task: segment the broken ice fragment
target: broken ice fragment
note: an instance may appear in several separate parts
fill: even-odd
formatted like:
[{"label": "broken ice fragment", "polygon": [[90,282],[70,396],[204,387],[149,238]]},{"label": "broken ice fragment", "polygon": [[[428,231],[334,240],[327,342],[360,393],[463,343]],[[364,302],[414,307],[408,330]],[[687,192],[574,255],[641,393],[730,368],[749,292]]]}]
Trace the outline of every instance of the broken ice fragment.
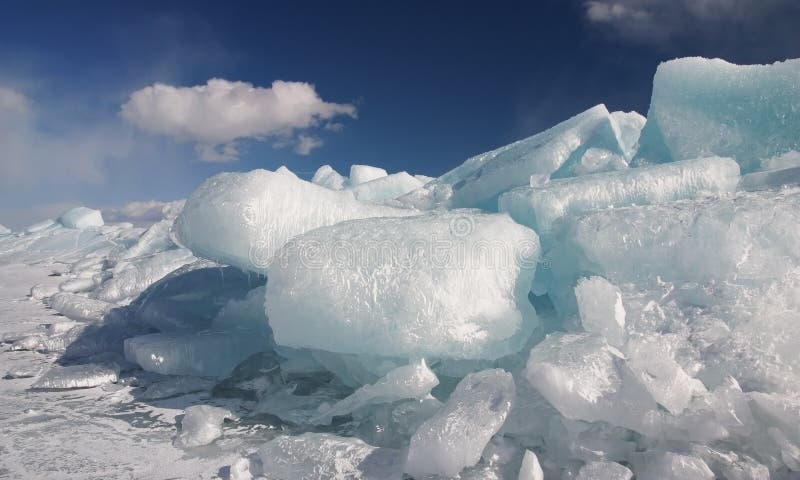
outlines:
[{"label": "broken ice fragment", "polygon": [[352,165],[350,169],[350,186],[354,187],[359,185],[365,183],[384,177],[388,175],[387,171],[381,168],[365,165]]},{"label": "broken ice fragment", "polygon": [[186,408],[184,417],[181,422],[181,427],[179,432],[174,441],[175,446],[181,448],[190,448],[209,444],[218,438],[222,435],[222,424],[226,419],[233,420],[237,418],[228,410],[223,408],[205,405],[194,405]]},{"label": "broken ice fragment", "polygon": [[330,165],[322,165],[315,173],[311,181],[313,183],[334,190],[343,190],[346,180],[346,179],[332,168]]},{"label": "broken ice fragment", "polygon": [[456,387],[441,410],[422,424],[411,438],[405,472],[416,477],[435,474],[448,477],[456,475],[465,468],[477,464],[484,449],[493,435],[497,433],[505,421],[512,405],[515,394],[515,387],[512,375],[500,369],[493,369],[467,375]]},{"label": "broken ice fragment", "polygon": [[385,176],[357,185],[350,190],[357,199],[364,202],[379,202],[396,198],[406,194],[417,188],[421,187],[423,183],[406,172],[401,172]]},{"label": "broken ice fragment", "polygon": [[632,461],[637,480],[714,480],[714,475],[705,462],[700,458],[668,452],[652,451],[634,454]]},{"label": "broken ice fragment", "polygon": [[419,360],[392,370],[373,384],[363,386],[346,398],[338,402],[325,411],[312,422],[317,423],[329,423],[334,416],[345,415],[371,404],[382,403],[389,403],[405,399],[420,399],[428,395],[433,388],[439,384],[437,377],[427,366],[424,360]]},{"label": "broken ice fragment", "polygon": [[599,334],[606,338],[609,344],[621,348],[625,340],[625,323],[626,313],[622,301],[622,297],[620,289],[601,277],[591,277],[580,280],[575,289],[581,322],[586,331]]},{"label": "broken ice fragment", "polygon": [[540,464],[536,454],[529,450],[526,450],[523,457],[522,464],[519,471],[518,480],[544,480],[544,475]]},{"label": "broken ice fragment", "polygon": [[85,364],[62,367],[53,367],[37,380],[31,388],[38,389],[64,389],[89,388],[117,382],[119,372],[118,368],[100,364]]}]

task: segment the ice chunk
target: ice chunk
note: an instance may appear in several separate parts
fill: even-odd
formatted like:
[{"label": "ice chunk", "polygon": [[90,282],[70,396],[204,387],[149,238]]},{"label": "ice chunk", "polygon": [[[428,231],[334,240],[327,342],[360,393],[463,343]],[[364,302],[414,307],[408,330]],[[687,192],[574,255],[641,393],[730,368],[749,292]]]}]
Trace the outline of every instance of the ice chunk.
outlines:
[{"label": "ice chunk", "polygon": [[567,216],[602,209],[635,205],[656,204],[735,191],[739,180],[739,166],[731,159],[712,157],[652,166],[551,181],[540,187],[520,187],[500,196],[499,205],[500,211],[507,211],[516,221],[535,229],[538,233],[548,232],[556,221]]},{"label": "ice chunk", "polygon": [[420,426],[413,436],[410,442],[405,472],[415,477],[435,474],[448,477],[457,475],[463,469],[477,464],[484,449],[493,435],[499,431],[510,411],[515,394],[515,387],[512,375],[500,369],[493,369],[467,375],[456,387],[441,410]]},{"label": "ice chunk", "polygon": [[94,210],[84,207],[77,207],[65,212],[57,221],[66,228],[83,229],[90,227],[100,227],[104,225],[102,215],[99,210]]},{"label": "ice chunk", "polygon": [[12,233],[12,231],[4,225],[0,224],[0,235],[7,235]]},{"label": "ice chunk", "polygon": [[84,364],[64,367],[54,367],[44,374],[32,387],[36,389],[66,389],[89,388],[117,382],[119,371],[116,367],[100,364]]},{"label": "ice chunk", "polygon": [[346,179],[332,168],[330,165],[322,165],[315,173],[311,181],[311,182],[333,190],[343,190],[346,180]]},{"label": "ice chunk", "polygon": [[693,396],[706,393],[706,389],[700,381],[689,376],[686,372],[674,359],[667,342],[659,341],[659,336],[653,336],[648,338],[636,337],[629,340],[627,345],[628,365],[640,381],[657,402],[673,414],[677,415],[687,408]]},{"label": "ice chunk", "polygon": [[181,429],[174,441],[174,445],[180,448],[190,448],[210,444],[222,435],[222,425],[225,420],[235,420],[236,418],[230,411],[224,408],[205,405],[195,405],[186,408],[184,417],[181,422]]},{"label": "ice chunk", "polygon": [[416,174],[418,175],[414,175],[414,177],[424,184],[426,184],[436,179],[434,178],[436,177],[425,176],[427,175]]},{"label": "ice chunk", "polygon": [[621,348],[625,340],[625,320],[626,314],[620,289],[601,277],[591,277],[580,280],[575,290],[581,322],[584,328],[588,332],[596,333],[605,337],[609,344]]},{"label": "ice chunk", "polygon": [[714,480],[714,475],[706,463],[700,458],[668,452],[649,451],[643,453],[635,454],[632,461],[637,480]]},{"label": "ice chunk", "polygon": [[354,196],[360,201],[375,202],[379,202],[396,198],[406,194],[422,186],[423,183],[406,172],[400,172],[359,184],[351,189]]},{"label": "ice chunk", "polygon": [[683,58],[662,63],[656,72],[647,123],[642,131],[637,159],[650,162],[663,162],[715,155],[735,158],[746,174],[759,168],[759,160],[774,157],[792,150],[800,150],[800,119],[796,113],[800,108],[800,60],[790,60],[769,65],[754,65],[738,66],[719,59]]},{"label": "ice chunk", "polygon": [[[469,159],[459,166],[426,185],[422,191],[416,191],[403,198],[408,204],[421,208],[430,208],[437,205],[452,207],[479,207],[493,211],[497,209],[496,200],[499,194],[514,187],[526,185],[531,175],[545,175],[553,178],[575,176],[583,168],[583,174],[593,171],[590,166],[600,153],[620,156],[624,156],[614,121],[604,105],[598,105],[541,133]],[[582,164],[582,158],[590,148],[598,149],[586,159]],[[603,169],[612,159],[607,158],[605,164],[598,166]]]},{"label": "ice chunk", "polygon": [[350,185],[354,187],[363,183],[369,182],[388,175],[387,171],[381,168],[364,165],[352,165],[350,171]]},{"label": "ice chunk", "polygon": [[324,433],[306,433],[298,436],[280,436],[263,445],[258,451],[263,467],[263,472],[268,478],[276,480],[307,480],[330,479],[366,480],[399,480],[402,476],[402,455],[399,451],[375,448],[356,438],[346,438]]},{"label": "ice chunk", "polygon": [[800,166],[795,166],[781,169],[755,172],[742,176],[739,186],[742,190],[752,191],[778,188],[787,185],[795,185],[800,184]]},{"label": "ice chunk", "polygon": [[532,349],[526,368],[526,378],[561,414],[570,419],[589,421],[604,421],[641,432],[648,427],[642,422],[648,412],[657,409],[649,394],[627,373],[622,353],[607,344],[604,338],[594,334],[584,333],[553,333]]},{"label": "ice chunk", "polygon": [[73,320],[100,321],[111,311],[114,305],[107,302],[74,294],[61,292],[48,297],[48,304],[52,309]]},{"label": "ice chunk", "polygon": [[635,155],[642,129],[646,123],[646,118],[637,112],[634,111],[628,112],[615,111],[610,114],[612,121],[612,125],[615,129],[622,150],[626,159],[630,160]]},{"label": "ice chunk", "polygon": [[536,454],[529,450],[526,450],[524,454],[521,467],[518,476],[518,480],[544,480],[544,475]]},{"label": "ice chunk", "polygon": [[428,395],[433,388],[439,384],[438,378],[427,366],[424,360],[419,360],[392,370],[383,377],[373,384],[363,386],[346,398],[338,402],[314,419],[314,423],[329,423],[334,416],[345,415],[371,404],[382,403],[389,403],[405,399],[420,399]]},{"label": "ice chunk", "polygon": [[55,221],[51,219],[46,219],[32,224],[25,228],[25,233],[29,234],[34,233],[40,232],[56,225]]},{"label": "ice chunk", "polygon": [[144,370],[162,374],[173,375],[227,376],[235,366],[250,355],[267,348],[267,338],[257,332],[242,330],[240,331],[207,331],[185,334],[175,334],[159,333],[140,336],[126,339],[123,345],[126,359],[141,366]]},{"label": "ice chunk", "polygon": [[576,480],[629,480],[633,477],[633,473],[627,468],[619,463],[611,462],[594,461],[586,464],[580,468],[579,473]]},{"label": "ice chunk", "polygon": [[120,302],[137,296],[152,284],[159,280],[169,273],[183,266],[196,260],[189,250],[182,248],[161,252],[151,256],[136,259],[119,266],[114,272],[113,277],[105,282],[96,290],[95,295],[98,299],[110,302]]},{"label": "ice chunk", "polygon": [[182,212],[175,221],[174,232],[178,240],[198,256],[251,271],[264,273],[274,254],[288,239],[312,229],[352,219],[379,216],[404,216],[416,213],[403,209],[361,203],[349,192],[337,192],[290,176],[262,170],[255,170],[247,173],[223,173],[206,180],[188,199]]},{"label": "ice chunk", "polygon": [[519,351],[537,323],[535,313],[527,297],[539,247],[535,233],[515,223],[505,215],[454,212],[427,214],[419,217],[363,219],[314,230],[288,243],[270,267],[266,298],[267,315],[278,344],[294,347],[305,347],[341,353],[368,354],[402,358],[431,357],[493,359]]}]

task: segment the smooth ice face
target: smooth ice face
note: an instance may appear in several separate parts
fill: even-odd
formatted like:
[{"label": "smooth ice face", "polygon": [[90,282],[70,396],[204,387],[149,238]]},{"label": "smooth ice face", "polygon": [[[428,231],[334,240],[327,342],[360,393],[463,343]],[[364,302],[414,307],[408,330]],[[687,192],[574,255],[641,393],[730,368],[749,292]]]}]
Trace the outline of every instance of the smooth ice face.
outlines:
[{"label": "smooth ice face", "polygon": [[627,373],[622,353],[612,347],[599,335],[587,333],[553,333],[531,350],[525,373],[528,382],[542,394],[561,414],[569,419],[589,421],[602,421],[643,432],[642,420],[647,412],[655,410],[656,406],[649,394]]},{"label": "smooth ice face", "polygon": [[4,225],[0,224],[0,235],[6,235],[12,233],[12,231]]},{"label": "smooth ice face", "polygon": [[90,227],[100,227],[104,225],[103,219],[100,210],[94,210],[84,207],[76,207],[64,213],[57,221],[66,228],[83,229]]},{"label": "smooth ice face", "polygon": [[311,348],[341,353],[368,354],[400,358],[427,357],[475,359],[493,359],[516,352],[521,348],[537,323],[535,313],[527,297],[539,249],[538,239],[534,232],[513,222],[505,215],[474,214],[469,212],[450,212],[403,218],[377,218],[346,222],[312,231],[294,239],[278,255],[269,270],[265,309],[277,343],[286,346]]},{"label": "smooth ice face", "polygon": [[334,416],[345,415],[372,404],[385,403],[390,403],[406,399],[420,399],[430,394],[431,390],[439,384],[438,378],[427,366],[424,360],[419,360],[392,370],[373,384],[363,386],[347,397],[326,410],[312,422],[317,423],[329,423]]},{"label": "smooth ice face", "polygon": [[347,179],[334,170],[330,165],[322,165],[315,173],[311,181],[312,183],[334,190],[342,190],[344,187]]},{"label": "smooth ice face", "polygon": [[178,240],[198,256],[250,271],[265,273],[274,254],[292,237],[313,229],[351,219],[379,216],[403,216],[415,213],[407,210],[362,203],[349,192],[336,192],[290,175],[262,170],[255,170],[247,173],[223,173],[210,178],[194,191],[187,201],[173,228]]},{"label": "smooth ice face", "polygon": [[725,158],[712,157],[652,166],[551,181],[539,187],[521,187],[502,194],[499,199],[499,209],[508,213],[517,221],[536,230],[540,234],[549,232],[557,221],[565,217],[592,211],[636,205],[659,204],[685,199],[689,199],[735,191],[739,181],[739,166],[735,161]]},{"label": "smooth ice face", "polygon": [[100,322],[110,312],[114,305],[107,302],[69,293],[56,293],[48,298],[47,303],[52,309],[73,320],[79,320],[96,322]]},{"label": "smooth ice face", "polygon": [[[621,129],[604,105],[598,105],[545,131],[531,137],[469,159],[459,166],[425,186],[423,191],[416,191],[403,198],[408,204],[421,208],[429,208],[439,205],[450,207],[479,207],[494,211],[497,207],[496,200],[498,195],[511,188],[528,184],[529,178],[533,175],[557,178],[626,167],[624,148],[620,141]],[[630,139],[632,126],[636,121],[626,123],[625,133]]]},{"label": "smooth ice face", "polygon": [[239,331],[206,331],[194,333],[178,334],[156,333],[126,339],[124,343],[125,358],[129,361],[137,364],[147,371],[168,375],[226,376],[243,360],[250,355],[266,348],[267,338],[257,332],[243,330]]},{"label": "smooth ice face", "polygon": [[746,174],[759,168],[760,161],[775,157],[791,150],[800,150],[800,117],[796,114],[800,109],[800,60],[790,60],[769,65],[754,65],[738,66],[719,59],[683,58],[662,63],[656,72],[647,122],[642,132],[637,160],[648,162],[663,162],[715,155],[735,158]]},{"label": "smooth ice face", "polygon": [[98,364],[85,364],[63,367],[55,367],[46,372],[42,377],[37,380],[32,387],[36,389],[66,389],[89,388],[117,382],[119,372],[118,368],[110,366]]},{"label": "smooth ice face", "polygon": [[388,175],[387,171],[381,168],[365,165],[351,165],[349,180],[350,182],[350,186],[354,187],[361,184],[375,180]]},{"label": "smooth ice face", "polygon": [[580,280],[575,289],[575,295],[577,299],[580,318],[584,330],[601,335],[612,345],[616,347],[622,347],[625,341],[625,320],[626,314],[620,289],[601,277],[591,277]]},{"label": "smooth ice face", "polygon": [[263,472],[268,478],[278,480],[316,480],[320,479],[385,480],[400,480],[402,476],[402,456],[399,451],[375,448],[356,438],[339,437],[324,433],[307,433],[297,436],[280,436],[263,445],[257,452],[261,460]]},{"label": "smooth ice face", "polygon": [[412,176],[406,172],[401,172],[385,176],[354,186],[351,190],[353,194],[358,200],[368,202],[379,202],[397,198],[423,186],[423,182]]},{"label": "smooth ice face", "polygon": [[173,271],[196,260],[190,251],[184,248],[165,251],[126,262],[117,266],[114,270],[113,277],[106,281],[96,289],[95,295],[98,299],[109,302],[124,302],[133,299],[154,283]]},{"label": "smooth ice face", "polygon": [[633,465],[637,480],[711,480],[715,478],[713,473],[705,462],[700,458],[678,454],[670,452],[650,451],[634,455]]},{"label": "smooth ice face", "polygon": [[515,386],[511,374],[500,369],[493,369],[467,375],[456,387],[441,410],[420,426],[411,439],[405,468],[405,472],[415,477],[422,477],[428,475],[455,476],[463,469],[474,465],[480,460],[481,454],[491,438],[499,431],[511,409],[515,393]]},{"label": "smooth ice face", "polygon": [[611,462],[594,461],[586,464],[580,468],[576,480],[629,480],[634,476],[632,471],[619,463]]},{"label": "smooth ice face", "polygon": [[209,444],[218,438],[222,435],[222,425],[225,419],[235,420],[236,418],[228,409],[205,405],[195,405],[186,408],[184,416],[181,422],[181,429],[174,441],[175,446],[181,448],[190,448]]}]

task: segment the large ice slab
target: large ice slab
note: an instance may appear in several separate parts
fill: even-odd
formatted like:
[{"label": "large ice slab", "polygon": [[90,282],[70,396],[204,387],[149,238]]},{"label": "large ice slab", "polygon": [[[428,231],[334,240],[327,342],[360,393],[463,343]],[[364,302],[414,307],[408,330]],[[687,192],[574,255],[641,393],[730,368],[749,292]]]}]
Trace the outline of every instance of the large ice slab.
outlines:
[{"label": "large ice slab", "polygon": [[262,462],[263,473],[269,478],[277,480],[313,480],[324,479],[381,480],[399,480],[402,476],[402,455],[399,451],[375,448],[356,438],[339,437],[324,433],[306,433],[298,436],[280,436],[263,445],[257,452]]},{"label": "large ice slab", "polygon": [[505,421],[511,409],[515,394],[515,386],[511,374],[500,369],[492,369],[470,374],[460,381],[444,406],[433,417],[423,423],[414,434],[410,442],[405,472],[417,478],[427,475],[455,476],[463,469],[477,464],[484,449],[493,435],[497,433]]},{"label": "large ice slab", "polygon": [[188,249],[180,248],[160,252],[153,255],[135,259],[120,265],[113,271],[113,277],[101,284],[95,293],[96,298],[109,302],[120,302],[132,299],[142,293],[145,289],[171,272],[185,265],[197,260]]},{"label": "large ice slab", "polygon": [[246,173],[222,173],[208,179],[188,198],[183,210],[174,223],[174,231],[178,240],[198,256],[251,271],[264,273],[274,254],[289,239],[312,229],[352,219],[379,216],[401,216],[415,214],[412,211],[362,203],[349,192],[337,192],[289,175],[263,170],[256,170]]},{"label": "large ice slab", "polygon": [[647,121],[641,135],[637,160],[649,162],[664,162],[715,155],[735,158],[746,174],[760,167],[760,161],[781,155],[791,150],[800,150],[800,80],[800,59],[789,60],[768,65],[735,65],[719,59],[683,58],[662,63],[657,69]]},{"label": "large ice slab", "polygon": [[84,207],[76,207],[66,212],[59,217],[58,222],[66,228],[81,229],[92,227],[100,227],[104,225],[104,223],[101,212],[99,210],[95,210]]},{"label": "large ice slab", "polygon": [[567,216],[597,210],[635,205],[658,204],[684,199],[696,198],[735,191],[739,181],[739,167],[735,161],[725,158],[712,157],[630,169],[618,172],[604,173],[551,181],[542,186],[518,188],[499,196],[499,210],[507,212],[517,221],[542,233],[550,231],[555,222]]},{"label": "large ice slab", "polygon": [[388,175],[387,171],[382,168],[365,165],[351,165],[349,180],[350,186],[354,187],[363,183],[369,182]]},{"label": "large ice slab", "polygon": [[527,297],[539,248],[538,239],[534,232],[513,222],[505,215],[452,212],[428,214],[416,217],[363,219],[314,230],[294,239],[279,253],[269,271],[266,299],[267,314],[277,343],[294,347],[305,347],[341,353],[368,354],[399,357],[434,357],[492,359],[516,352],[521,348],[537,323],[535,313]]},{"label": "large ice slab", "polygon": [[396,198],[406,194],[422,186],[423,182],[412,176],[406,172],[400,172],[385,176],[354,186],[351,190],[354,196],[360,201],[373,202],[379,202]]},{"label": "large ice slab", "polygon": [[177,334],[159,333],[139,336],[126,339],[124,343],[124,350],[126,359],[141,366],[145,370],[161,374],[176,375],[227,376],[243,360],[252,354],[267,348],[267,338],[258,332],[243,330],[239,331],[204,331],[195,333]]},{"label": "large ice slab", "polygon": [[[443,175],[420,190],[412,192],[402,199],[407,203],[420,208],[429,208],[439,205],[447,207],[479,207],[493,211],[497,209],[496,200],[499,194],[514,187],[526,185],[531,176],[560,178],[595,172],[624,168],[627,164],[624,150],[630,146],[622,146],[620,138],[623,134],[615,118],[608,111],[604,105],[598,105],[543,132],[492,151],[470,158],[461,165]],[[633,140],[636,120],[626,122],[625,132],[627,143]],[[616,117],[623,119],[627,113]]]}]

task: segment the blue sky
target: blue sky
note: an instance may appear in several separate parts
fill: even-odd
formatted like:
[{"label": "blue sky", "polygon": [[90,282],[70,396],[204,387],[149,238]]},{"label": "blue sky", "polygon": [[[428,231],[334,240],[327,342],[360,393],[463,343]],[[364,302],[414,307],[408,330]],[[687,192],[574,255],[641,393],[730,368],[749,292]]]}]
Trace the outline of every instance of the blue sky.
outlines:
[{"label": "blue sky", "polygon": [[[129,2],[5,2],[0,20],[0,223],[18,227],[80,203],[96,207],[118,206],[133,200],[172,200],[187,196],[204,178],[221,171],[286,166],[308,178],[318,166],[328,163],[346,175],[350,164],[362,163],[436,176],[474,155],[535,133],[601,102],[611,109],[647,111],[652,77],[659,62],[679,56],[718,56],[737,63],[764,63],[800,56],[800,8],[794,0],[548,0],[537,2]],[[274,81],[283,81],[290,92],[275,99]],[[174,112],[176,101],[192,106],[189,117]],[[227,80],[211,86],[209,79]],[[147,90],[157,82],[164,88]]]}]

